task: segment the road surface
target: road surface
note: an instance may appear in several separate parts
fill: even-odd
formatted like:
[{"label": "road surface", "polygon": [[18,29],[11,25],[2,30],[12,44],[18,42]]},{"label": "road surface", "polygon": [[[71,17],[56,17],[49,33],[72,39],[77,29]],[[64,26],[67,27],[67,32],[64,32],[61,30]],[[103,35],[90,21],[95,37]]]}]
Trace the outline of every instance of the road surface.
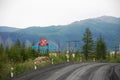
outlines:
[{"label": "road surface", "polygon": [[40,68],[36,70],[25,73],[14,77],[15,78],[9,79],[12,80],[120,80],[120,63],[95,63],[89,62],[91,63],[67,63],[52,65],[47,66],[43,68]]}]

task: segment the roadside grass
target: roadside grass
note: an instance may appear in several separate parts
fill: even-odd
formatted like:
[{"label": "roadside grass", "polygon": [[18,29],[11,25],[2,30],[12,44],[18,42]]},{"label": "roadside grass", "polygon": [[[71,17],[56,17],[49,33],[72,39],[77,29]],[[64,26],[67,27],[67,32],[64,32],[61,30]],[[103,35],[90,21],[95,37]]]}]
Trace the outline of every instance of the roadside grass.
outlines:
[{"label": "roadside grass", "polygon": [[[23,63],[16,64],[14,67],[15,67],[14,71],[15,75],[22,74],[20,73],[26,72],[32,70],[34,70],[34,61],[30,59],[28,60]],[[46,65],[50,64],[50,61],[44,61],[40,63],[38,63],[36,64],[37,68],[46,66]]]},{"label": "roadside grass", "polygon": [[115,62],[120,63],[120,56],[115,57],[117,58],[113,57],[110,57],[109,61],[107,62]]},{"label": "roadside grass", "polygon": [[[24,61],[26,62],[18,63],[13,63],[7,62],[9,63],[4,64],[4,71],[3,72],[5,73],[0,73],[1,74],[3,74],[2,78],[4,78],[1,80],[4,80],[9,79],[11,75],[10,76],[11,71],[11,67],[15,68],[13,70],[14,76],[18,75],[25,72],[32,70],[34,70],[34,64],[35,66],[34,61],[35,60],[30,59],[28,60]],[[47,65],[52,64],[52,60],[53,58],[53,63],[56,64],[63,63],[67,62],[67,58],[65,53],[61,53],[56,55],[51,55],[49,56],[50,60],[41,62],[40,63],[36,63],[37,68],[43,67]],[[85,61],[83,57],[83,55],[77,54],[76,54],[74,59],[71,52],[69,55],[69,62],[80,62],[80,61],[84,62]],[[117,58],[111,57],[108,58],[108,56],[106,60],[108,62],[120,62],[120,56],[115,57]],[[91,60],[93,59],[89,60],[89,61],[93,61]],[[100,62],[102,61],[98,61],[96,62]]]},{"label": "roadside grass", "polygon": [[[12,71],[14,74],[14,76],[18,75],[25,72],[32,70],[34,70],[34,60],[30,59],[22,63],[10,63],[4,64],[4,68],[2,72],[2,73],[0,73],[1,74],[2,74],[1,79],[2,80],[9,80],[11,76],[11,67],[13,67],[13,71]],[[37,68],[42,67],[43,67],[50,64],[50,61],[46,61],[36,64]]]},{"label": "roadside grass", "polygon": [[15,64],[14,67],[15,68],[14,71],[15,75],[22,73],[26,71],[32,70],[34,68],[33,64],[34,65],[32,60],[28,60],[23,63]]},{"label": "roadside grass", "polygon": [[49,57],[52,64],[52,58],[53,60],[54,65],[55,64],[62,63],[66,62],[66,58],[65,54],[61,53],[56,55],[50,55]]}]

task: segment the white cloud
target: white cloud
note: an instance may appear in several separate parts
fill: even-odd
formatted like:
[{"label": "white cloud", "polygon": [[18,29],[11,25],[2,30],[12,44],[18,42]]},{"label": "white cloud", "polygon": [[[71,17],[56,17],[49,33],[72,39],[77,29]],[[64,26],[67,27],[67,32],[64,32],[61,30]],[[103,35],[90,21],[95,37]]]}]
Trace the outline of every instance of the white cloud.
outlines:
[{"label": "white cloud", "polygon": [[0,25],[3,25],[15,27],[21,27],[36,26],[40,26],[57,25],[62,25],[70,23],[74,21],[75,21],[92,17],[96,17],[104,15],[116,16],[116,17],[120,16],[120,12],[119,8],[120,8],[119,2],[120,4],[120,0],[0,0]]}]

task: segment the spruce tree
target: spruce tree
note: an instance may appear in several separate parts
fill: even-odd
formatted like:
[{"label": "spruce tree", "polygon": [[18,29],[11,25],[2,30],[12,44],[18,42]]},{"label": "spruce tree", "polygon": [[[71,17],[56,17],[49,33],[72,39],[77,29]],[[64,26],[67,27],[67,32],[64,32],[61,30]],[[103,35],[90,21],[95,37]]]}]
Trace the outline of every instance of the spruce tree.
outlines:
[{"label": "spruce tree", "polygon": [[86,30],[84,34],[83,40],[84,44],[82,48],[82,50],[86,60],[88,60],[88,56],[90,52],[91,54],[93,51],[93,43],[92,34],[89,28],[86,28]]},{"label": "spruce tree", "polygon": [[100,59],[105,60],[106,58],[106,45],[102,37],[101,36],[97,39],[96,44],[96,57],[99,61]]}]

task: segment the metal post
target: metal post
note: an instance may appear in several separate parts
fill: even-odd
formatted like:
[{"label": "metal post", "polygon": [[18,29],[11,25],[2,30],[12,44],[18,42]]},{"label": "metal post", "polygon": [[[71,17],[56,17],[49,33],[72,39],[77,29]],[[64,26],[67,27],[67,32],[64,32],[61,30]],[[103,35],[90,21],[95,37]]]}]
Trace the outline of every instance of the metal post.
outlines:
[{"label": "metal post", "polygon": [[40,51],[40,42],[38,45],[38,55],[39,57],[41,52]]},{"label": "metal post", "polygon": [[70,53],[70,42],[72,41],[65,41],[68,43],[67,48],[67,49]]},{"label": "metal post", "polygon": [[117,50],[118,46],[115,46],[115,53],[114,58],[118,57],[117,56]]},{"label": "metal post", "polygon": [[58,41],[58,53],[60,53],[60,43]]},{"label": "metal post", "polygon": [[77,48],[77,44],[81,41],[74,40],[76,41],[71,41],[74,42],[74,52],[76,53]]}]

